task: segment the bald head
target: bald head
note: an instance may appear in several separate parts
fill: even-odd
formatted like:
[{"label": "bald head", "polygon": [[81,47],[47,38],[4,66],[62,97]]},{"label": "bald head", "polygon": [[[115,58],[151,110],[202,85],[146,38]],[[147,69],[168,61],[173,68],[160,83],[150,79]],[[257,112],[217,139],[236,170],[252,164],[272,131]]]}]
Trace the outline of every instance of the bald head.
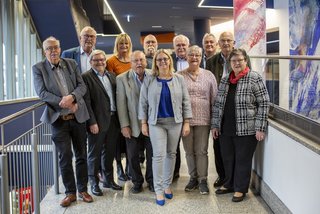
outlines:
[{"label": "bald head", "polygon": [[143,45],[144,49],[144,52],[147,57],[153,57],[158,48],[158,44],[157,40],[155,36],[151,34],[147,35],[144,39]]},{"label": "bald head", "polygon": [[230,32],[222,32],[219,38],[219,44],[222,54],[227,58],[233,49],[235,44],[234,37],[232,33]]}]

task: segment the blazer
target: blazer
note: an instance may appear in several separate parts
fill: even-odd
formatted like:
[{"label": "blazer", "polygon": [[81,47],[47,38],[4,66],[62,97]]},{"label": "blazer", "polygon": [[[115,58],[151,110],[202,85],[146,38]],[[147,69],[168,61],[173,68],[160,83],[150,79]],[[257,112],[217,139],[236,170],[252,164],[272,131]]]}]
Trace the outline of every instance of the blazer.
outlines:
[{"label": "blazer", "polygon": [[[140,94],[139,105],[139,116],[138,116],[140,120],[144,119],[148,121],[148,123],[152,125],[156,125],[157,121],[159,102],[160,104],[160,98],[162,87],[162,83],[158,82],[156,76],[150,76],[149,78],[145,78],[144,82],[143,82]],[[172,81],[168,82],[168,86],[170,91],[171,96],[171,100],[174,114],[174,118],[176,123],[182,123],[184,119],[188,119],[192,118],[192,113],[190,100],[187,88],[184,81],[184,77],[178,74],[174,73],[173,76]]]},{"label": "blazer", "polygon": [[[116,94],[118,115],[120,123],[121,128],[130,126],[133,137],[138,137],[141,132],[141,124],[138,118],[138,113],[139,101],[140,91],[136,83],[135,75],[133,70],[130,70],[117,76],[116,80],[117,84],[117,89]],[[146,75],[145,80],[150,74],[150,70],[145,70]]]},{"label": "blazer", "polygon": [[[217,82],[218,86],[219,85],[223,74],[223,69],[224,61],[221,55],[222,53],[220,52],[211,57],[206,60],[206,65],[205,69],[208,70],[209,70],[215,75]],[[250,69],[251,69],[251,64],[249,56],[248,56],[247,60],[247,64]],[[227,64],[229,73],[233,70],[232,69],[229,63]]]},{"label": "blazer", "polygon": [[[256,131],[260,131],[265,132],[267,128],[267,121],[269,110],[269,97],[267,89],[261,76],[256,72],[250,70],[248,74],[240,79],[237,84],[235,99],[236,123],[236,135],[239,136],[254,135]],[[224,111],[224,109],[229,89],[230,82],[229,79],[229,75],[225,76],[227,77],[222,78],[221,82],[219,86],[218,92],[213,109],[213,117],[211,121],[211,128],[216,128],[221,129],[221,124],[223,120]]]},{"label": "blazer", "polygon": [[[61,93],[52,69],[51,70],[51,65],[47,59],[46,59],[32,66],[33,75],[33,79],[35,90],[37,94],[42,101],[46,102],[46,107],[41,117],[41,121],[52,124],[57,120],[60,115],[62,109],[59,105],[62,98],[62,94]],[[78,107],[78,109],[75,113],[76,120],[80,123],[85,122],[89,117],[86,105],[84,101],[83,97],[87,89],[85,84],[80,74],[80,72],[76,63],[73,59],[67,59],[61,58],[60,63],[65,73],[66,80],[68,87],[72,89],[71,94],[75,94]]]},{"label": "blazer", "polygon": [[80,54],[81,56],[80,46],[76,47],[69,49],[63,51],[61,55],[61,57],[66,58],[74,59],[77,63],[79,67],[79,69],[81,73],[86,72],[81,70],[81,63]]},{"label": "blazer", "polygon": [[[83,79],[86,85],[88,90],[84,97],[89,112],[90,118],[87,122],[87,127],[94,124],[98,124],[100,131],[106,131],[109,129],[111,118],[111,112],[110,99],[102,83],[98,77],[93,69],[91,69],[82,74]],[[116,86],[116,79],[114,74],[107,72],[107,76],[111,82],[113,95],[115,100]]]}]

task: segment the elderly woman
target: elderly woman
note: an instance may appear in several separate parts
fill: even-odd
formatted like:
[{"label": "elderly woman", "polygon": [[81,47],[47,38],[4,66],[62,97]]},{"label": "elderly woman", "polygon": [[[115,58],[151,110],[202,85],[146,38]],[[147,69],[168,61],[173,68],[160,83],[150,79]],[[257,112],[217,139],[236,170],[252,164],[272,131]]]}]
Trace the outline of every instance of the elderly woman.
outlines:
[{"label": "elderly woman", "polygon": [[232,202],[239,202],[243,200],[248,191],[251,175],[252,159],[256,148],[257,142],[264,139],[267,126],[267,121],[269,106],[269,97],[266,87],[262,78],[257,72],[250,70],[247,64],[248,57],[244,49],[234,49],[230,54],[228,59],[233,70],[225,77],[221,81],[214,107],[212,123],[212,134],[215,139],[219,136],[221,144],[221,150],[226,176],[223,186],[215,192],[218,194],[224,194],[234,192]]},{"label": "elderly woman", "polygon": [[185,85],[184,79],[181,75],[173,73],[173,64],[171,56],[166,50],[161,49],[156,52],[153,61],[153,75],[144,80],[141,90],[139,104],[139,118],[141,121],[143,134],[150,137],[153,150],[153,171],[154,185],[156,196],[156,203],[162,207],[165,203],[165,198],[170,199],[174,198],[170,186],[172,182],[176,156],[176,151],[180,136],[186,136],[190,133],[189,120],[192,116],[191,106],[187,89]]},{"label": "elderly woman", "polygon": [[177,73],[180,74],[184,77],[185,81],[190,97],[193,117],[190,121],[190,133],[188,136],[182,137],[184,147],[186,155],[186,160],[190,177],[190,182],[185,186],[185,191],[191,191],[199,187],[200,194],[208,194],[209,191],[207,183],[208,167],[208,146],[210,130],[210,120],[212,117],[212,109],[217,92],[217,83],[213,74],[209,71],[199,67],[202,59],[202,49],[195,45],[187,48],[187,60],[189,67]]},{"label": "elderly woman", "polygon": [[[115,41],[114,50],[114,55],[107,60],[107,64],[106,68],[109,72],[113,72],[116,76],[127,71],[132,68],[131,67],[131,59],[130,59],[132,51],[132,46],[131,39],[129,35],[125,33],[122,33],[117,36]],[[127,174],[124,173],[123,168],[121,162],[121,154],[125,154],[126,152],[126,148],[125,139],[121,134],[119,137],[119,142],[117,145],[116,151],[116,155],[117,169],[118,179],[124,181],[130,179],[130,175],[128,171],[128,167],[129,165],[130,164],[126,163],[126,172]]]}]

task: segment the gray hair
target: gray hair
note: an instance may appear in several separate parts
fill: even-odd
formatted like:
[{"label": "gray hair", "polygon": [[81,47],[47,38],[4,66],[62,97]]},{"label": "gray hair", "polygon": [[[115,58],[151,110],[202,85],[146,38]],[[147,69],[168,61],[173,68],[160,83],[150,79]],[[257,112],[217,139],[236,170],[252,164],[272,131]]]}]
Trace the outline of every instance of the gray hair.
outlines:
[{"label": "gray hair", "polygon": [[189,46],[190,42],[189,43],[189,38],[182,34],[180,34],[176,36],[173,38],[173,44],[175,47],[176,41],[178,38],[185,40],[187,42],[187,46]]},{"label": "gray hair", "polygon": [[210,36],[213,37],[216,42],[217,42],[217,40],[215,36],[211,33],[207,33],[203,36],[202,43],[204,46],[205,40],[206,38]]},{"label": "gray hair", "polygon": [[81,36],[85,33],[83,32],[89,31],[93,31],[95,35],[95,37],[97,33],[95,29],[90,26],[86,26],[81,30],[80,35]]},{"label": "gray hair", "polygon": [[90,55],[89,58],[90,62],[94,56],[102,54],[102,56],[103,54],[106,59],[106,55],[104,51],[102,50],[101,50],[95,49],[97,50],[93,50]]},{"label": "gray hair", "polygon": [[193,53],[191,52],[195,52],[202,56],[202,48],[196,45],[192,45],[194,46],[190,46],[187,50],[187,55]]},{"label": "gray hair", "polygon": [[59,47],[60,47],[60,41],[54,37],[52,36],[51,36],[47,38],[43,41],[43,50],[46,50],[47,47],[49,42],[57,42]]}]

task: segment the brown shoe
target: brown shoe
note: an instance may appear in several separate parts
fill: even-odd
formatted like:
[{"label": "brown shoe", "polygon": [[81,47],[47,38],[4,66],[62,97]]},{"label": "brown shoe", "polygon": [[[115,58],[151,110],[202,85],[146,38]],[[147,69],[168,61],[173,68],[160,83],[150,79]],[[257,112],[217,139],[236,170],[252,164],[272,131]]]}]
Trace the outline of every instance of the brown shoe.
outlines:
[{"label": "brown shoe", "polygon": [[93,202],[93,199],[91,195],[90,195],[86,192],[79,192],[78,196],[84,200],[82,201],[89,203]]},{"label": "brown shoe", "polygon": [[61,201],[60,205],[63,207],[67,207],[71,205],[71,203],[76,201],[77,199],[76,194],[70,194],[66,195],[66,197]]}]

